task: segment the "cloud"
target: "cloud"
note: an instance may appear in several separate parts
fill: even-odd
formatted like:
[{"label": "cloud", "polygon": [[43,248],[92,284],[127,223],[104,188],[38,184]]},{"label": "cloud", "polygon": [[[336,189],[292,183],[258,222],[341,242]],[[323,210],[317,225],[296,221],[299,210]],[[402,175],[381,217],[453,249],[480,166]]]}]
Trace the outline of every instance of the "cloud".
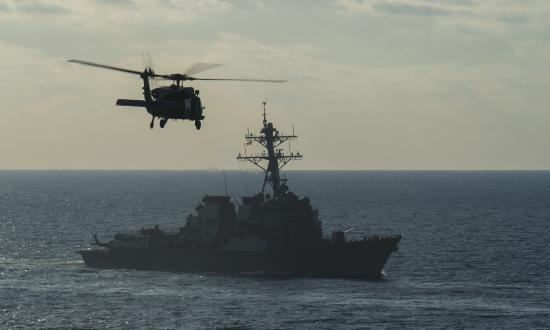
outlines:
[{"label": "cloud", "polygon": [[0,10],[13,15],[19,14],[38,15],[48,15],[59,14],[68,12],[68,9],[62,5],[54,1],[42,0],[35,0],[17,1],[9,0],[4,3],[0,4]]},{"label": "cloud", "polygon": [[95,0],[98,4],[102,5],[121,6],[125,6],[132,5],[134,4],[134,0]]},{"label": "cloud", "polygon": [[452,15],[456,13],[449,8],[442,6],[437,6],[425,4],[421,4],[412,2],[411,3],[399,2],[378,2],[372,4],[372,8],[376,11],[384,13],[393,14],[403,15],[424,16],[441,16]]},{"label": "cloud", "polygon": [[351,14],[359,14],[364,13],[375,16],[385,15],[392,16],[401,16],[431,18],[436,26],[448,29],[450,28],[456,32],[471,33],[507,33],[521,25],[530,26],[547,20],[547,14],[550,9],[550,2],[534,0],[515,1],[511,0],[460,1],[442,0],[438,1],[434,0],[336,0],[336,6]]},{"label": "cloud", "polygon": [[17,11],[32,14],[47,14],[45,15],[65,13],[69,10],[63,7],[58,5],[38,2],[32,2],[28,3],[19,3],[14,7],[15,11]]},{"label": "cloud", "polygon": [[[118,26],[131,24],[136,25],[153,22],[164,25],[168,22],[188,22],[216,12],[223,12],[232,8],[231,3],[223,0],[201,0],[185,2],[170,0],[134,0],[112,1],[103,0],[89,1],[47,0],[30,0],[24,1],[6,0],[3,18],[15,22],[23,22],[31,17],[43,15],[59,15],[71,12],[71,16],[65,15],[49,23],[57,25],[74,26],[74,24],[84,24],[90,26]],[[107,6],[119,9],[115,10],[106,9]]]},{"label": "cloud", "polygon": [[405,15],[420,16],[445,16],[455,14],[464,10],[464,7],[455,5],[450,5],[443,2],[435,1],[411,0],[337,0],[335,5],[351,12],[367,12],[372,14],[376,13],[385,14]]}]

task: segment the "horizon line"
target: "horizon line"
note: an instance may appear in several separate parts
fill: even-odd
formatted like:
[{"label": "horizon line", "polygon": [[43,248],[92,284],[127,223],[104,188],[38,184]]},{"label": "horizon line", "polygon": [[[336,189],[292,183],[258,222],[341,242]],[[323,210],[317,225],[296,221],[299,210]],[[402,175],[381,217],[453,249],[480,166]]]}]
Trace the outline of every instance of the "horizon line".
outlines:
[{"label": "horizon line", "polygon": [[[23,172],[26,171],[30,172],[34,171],[53,172],[60,172],[64,171],[68,172],[73,171],[96,171],[98,172],[103,171],[146,172],[144,171],[157,172],[200,172],[221,172],[225,171],[236,172],[256,172],[263,173],[263,171],[254,169],[247,170],[239,169],[210,169],[206,168],[198,169],[157,169],[153,168],[149,169],[131,169],[115,168],[111,169],[107,168],[24,168],[19,169],[15,168],[0,168],[0,171],[12,172],[19,171]],[[288,169],[283,172],[366,172],[550,172],[550,169]]]}]

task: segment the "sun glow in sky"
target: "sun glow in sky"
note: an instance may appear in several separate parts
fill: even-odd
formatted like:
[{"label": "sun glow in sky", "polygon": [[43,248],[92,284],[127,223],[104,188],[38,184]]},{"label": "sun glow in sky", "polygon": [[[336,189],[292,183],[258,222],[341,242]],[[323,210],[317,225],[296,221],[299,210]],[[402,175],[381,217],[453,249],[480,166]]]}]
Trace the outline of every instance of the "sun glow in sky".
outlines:
[{"label": "sun glow in sky", "polygon": [[[269,117],[281,131],[290,132],[293,125],[300,138],[291,146],[304,154],[305,159],[291,169],[550,169],[550,1],[524,0],[389,0],[231,1],[213,0],[191,1],[160,0],[92,1],[46,0],[26,1],[0,0],[0,169],[244,169],[234,158],[243,148],[243,137],[248,127],[255,132],[261,123],[261,102],[267,97]],[[138,108],[115,108],[116,98],[141,98],[141,81],[137,76],[69,64],[65,60],[74,58],[141,70],[143,50],[151,53],[158,73],[182,72],[194,62],[224,63],[222,67],[196,75],[202,77],[224,77],[289,79],[286,84],[259,84],[228,82],[197,82],[192,85],[200,90],[206,117],[201,130],[196,132],[192,122],[169,122],[164,129],[149,130],[149,114]]]}]

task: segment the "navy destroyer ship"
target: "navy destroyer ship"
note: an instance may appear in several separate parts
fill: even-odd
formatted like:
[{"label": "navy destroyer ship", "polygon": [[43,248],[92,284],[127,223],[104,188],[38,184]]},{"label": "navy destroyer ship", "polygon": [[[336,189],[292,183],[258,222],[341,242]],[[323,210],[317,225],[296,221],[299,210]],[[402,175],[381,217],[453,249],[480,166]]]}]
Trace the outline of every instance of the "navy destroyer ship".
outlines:
[{"label": "navy destroyer ship", "polygon": [[[166,232],[157,226],[132,233],[117,233],[110,242],[102,242],[94,235],[95,247],[78,251],[87,266],[99,268],[119,268],[189,272],[247,273],[316,277],[380,277],[384,266],[391,254],[397,251],[401,236],[372,236],[357,240],[347,240],[345,231],[334,231],[330,237],[324,237],[317,210],[313,208],[308,197],[300,197],[289,190],[286,178],[281,176],[281,169],[290,161],[303,158],[300,153],[287,152],[279,148],[284,142],[297,138],[294,132],[290,135],[281,134],[267,119],[264,101],[263,124],[259,134],[246,133],[247,144],[257,143],[264,151],[250,155],[245,152],[236,156],[239,160],[249,162],[261,168],[265,174],[261,193],[243,198],[237,209],[229,196],[205,196],[196,208],[196,213],[187,216],[185,225],[176,232]],[[268,188],[272,194],[267,193]]]}]

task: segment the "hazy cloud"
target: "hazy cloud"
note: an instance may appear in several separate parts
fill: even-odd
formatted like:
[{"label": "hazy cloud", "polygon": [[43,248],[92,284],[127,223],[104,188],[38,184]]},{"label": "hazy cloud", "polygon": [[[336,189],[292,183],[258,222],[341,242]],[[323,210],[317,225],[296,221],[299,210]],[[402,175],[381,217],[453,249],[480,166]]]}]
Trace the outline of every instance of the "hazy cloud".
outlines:
[{"label": "hazy cloud", "polygon": [[481,32],[486,31],[501,32],[510,30],[509,24],[519,24],[530,25],[547,19],[550,8],[550,2],[537,0],[514,1],[510,0],[462,1],[445,0],[441,1],[429,0],[336,0],[337,6],[344,9],[349,13],[366,13],[372,15],[395,15],[431,17],[441,26],[455,26],[457,31],[468,32]]},{"label": "hazy cloud", "polygon": [[383,2],[380,2],[372,4],[372,8],[376,11],[392,14],[410,15],[423,16],[434,16],[451,15],[455,13],[454,11],[448,8],[441,6],[432,6],[424,4],[406,3],[401,3]]},{"label": "hazy cloud", "polygon": [[134,4],[134,1],[132,0],[94,0],[99,4],[106,5],[121,6],[125,6]]},{"label": "hazy cloud", "polygon": [[15,1],[9,0],[4,3],[0,4],[0,10],[7,12],[14,13],[37,14],[43,14],[47,15],[64,13],[68,11],[68,9],[54,1],[40,0],[33,0]]}]

